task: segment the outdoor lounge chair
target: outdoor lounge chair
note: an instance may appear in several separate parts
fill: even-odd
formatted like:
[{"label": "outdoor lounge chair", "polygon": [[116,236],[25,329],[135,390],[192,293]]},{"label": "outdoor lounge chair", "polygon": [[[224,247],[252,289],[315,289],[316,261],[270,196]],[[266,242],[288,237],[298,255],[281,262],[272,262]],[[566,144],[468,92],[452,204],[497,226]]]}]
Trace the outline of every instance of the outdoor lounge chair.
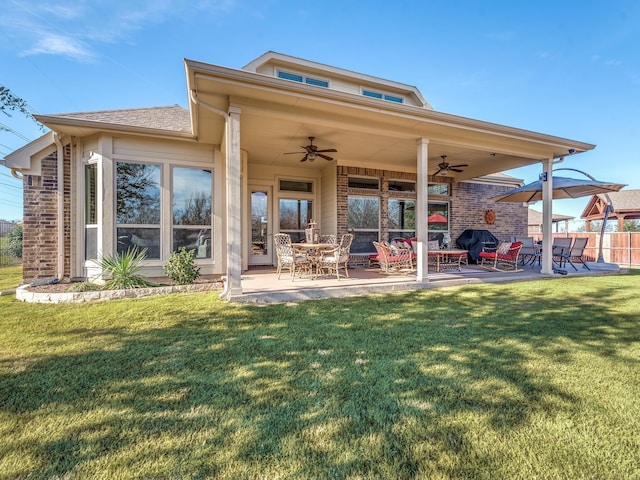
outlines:
[{"label": "outdoor lounge chair", "polygon": [[590,269],[586,264],[583,258],[584,251],[588,242],[588,238],[582,237],[580,238],[575,238],[571,247],[569,251],[565,251],[559,254],[560,260],[560,266],[562,267],[568,263],[577,271],[577,267],[575,266],[574,261],[582,263],[583,267],[589,270]]},{"label": "outdoor lounge chair", "polygon": [[376,259],[380,265],[380,271],[384,273],[390,273],[399,272],[403,270],[413,271],[412,258],[412,251],[406,248],[401,248],[387,244],[383,242],[374,242],[373,243],[376,249],[378,258]]},{"label": "outdoor lounge chair", "polygon": [[485,247],[482,252],[479,253],[480,261],[480,265],[484,267],[485,263],[488,268],[501,271],[520,271],[518,268],[518,263],[519,253],[522,247],[522,242],[516,241],[518,242],[502,242],[497,248],[489,247]]},{"label": "outdoor lounge chair", "polygon": [[295,279],[296,272],[305,273],[311,273],[311,263],[307,256],[299,253],[294,250],[292,243],[291,238],[288,234],[279,233],[274,235],[275,248],[278,262],[277,267],[277,274],[279,280],[283,269],[288,269],[290,273],[292,281]]}]

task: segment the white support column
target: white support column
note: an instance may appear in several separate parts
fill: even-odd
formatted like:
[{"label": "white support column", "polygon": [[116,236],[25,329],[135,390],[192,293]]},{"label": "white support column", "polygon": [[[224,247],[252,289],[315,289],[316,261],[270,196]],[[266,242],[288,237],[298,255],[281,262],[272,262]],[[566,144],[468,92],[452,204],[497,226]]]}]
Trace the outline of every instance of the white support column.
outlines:
[{"label": "white support column", "polygon": [[415,221],[418,251],[417,252],[417,263],[416,282],[428,282],[428,277],[427,271],[428,265],[428,261],[426,243],[428,240],[428,226],[427,222],[428,212],[428,148],[429,140],[425,138],[421,138],[417,140],[417,181],[416,188],[417,192],[416,209],[416,217]]},{"label": "white support column", "polygon": [[227,121],[226,170],[227,193],[226,204],[227,217],[226,280],[227,284],[225,290],[227,297],[242,294],[241,276],[242,262],[242,254],[241,193],[241,165],[240,134],[240,108],[231,106],[228,112],[229,116]]},{"label": "white support column", "polygon": [[541,274],[550,275],[553,273],[552,251],[552,210],[553,188],[553,168],[554,160],[551,158],[543,162],[543,175],[542,189],[543,211],[543,244]]}]

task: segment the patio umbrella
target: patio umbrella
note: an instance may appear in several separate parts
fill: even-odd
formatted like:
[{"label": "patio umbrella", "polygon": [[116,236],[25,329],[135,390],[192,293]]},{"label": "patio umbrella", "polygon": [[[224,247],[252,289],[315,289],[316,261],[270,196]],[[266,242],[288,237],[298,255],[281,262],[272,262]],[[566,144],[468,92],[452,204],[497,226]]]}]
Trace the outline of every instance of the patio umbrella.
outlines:
[{"label": "patio umbrella", "polygon": [[[553,176],[553,200],[559,199],[576,198],[618,191],[626,185],[616,183],[597,181],[599,180],[585,180]],[[539,180],[514,189],[491,199],[497,202],[509,202],[528,203],[542,200],[542,190],[543,182]]]},{"label": "patio umbrella", "polygon": [[[603,264],[603,239],[608,215],[612,210],[612,206],[607,194],[611,192],[617,192],[627,185],[617,183],[598,181],[590,175],[577,169],[567,168],[561,170],[570,170],[583,174],[590,179],[586,180],[553,176],[553,184],[552,199],[559,199],[576,198],[600,194],[605,194],[607,197],[607,204],[601,230],[599,252],[597,262]],[[495,202],[516,202],[528,203],[542,200],[542,191],[543,181],[539,180],[528,184],[492,198]]]},{"label": "patio umbrella", "polygon": [[428,223],[446,223],[448,222],[447,218],[442,215],[438,213],[434,213],[427,218]]}]

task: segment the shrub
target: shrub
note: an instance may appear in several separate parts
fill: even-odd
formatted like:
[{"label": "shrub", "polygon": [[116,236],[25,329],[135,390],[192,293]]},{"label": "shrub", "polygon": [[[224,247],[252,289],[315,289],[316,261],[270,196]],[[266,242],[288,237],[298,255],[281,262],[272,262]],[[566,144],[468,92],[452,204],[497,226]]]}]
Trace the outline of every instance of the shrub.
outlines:
[{"label": "shrub", "polygon": [[101,264],[103,272],[109,278],[104,285],[106,289],[116,289],[137,288],[155,286],[153,283],[148,281],[139,273],[146,255],[146,248],[139,252],[137,248],[132,248],[123,253],[117,253],[103,257]]},{"label": "shrub", "polygon": [[23,234],[23,230],[21,225],[16,225],[7,233],[6,238],[6,246],[5,251],[7,255],[17,258],[22,258]]},{"label": "shrub", "polygon": [[196,266],[195,259],[195,250],[186,251],[185,247],[180,247],[177,251],[173,252],[164,266],[164,272],[175,284],[184,285],[193,283],[200,275],[200,268]]}]

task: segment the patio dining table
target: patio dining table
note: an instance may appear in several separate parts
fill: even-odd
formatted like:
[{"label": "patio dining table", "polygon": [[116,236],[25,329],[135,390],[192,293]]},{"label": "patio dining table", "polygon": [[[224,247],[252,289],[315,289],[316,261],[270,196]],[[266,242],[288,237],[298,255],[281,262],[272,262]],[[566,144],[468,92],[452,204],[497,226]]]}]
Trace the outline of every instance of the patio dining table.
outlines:
[{"label": "patio dining table", "polygon": [[336,249],[335,248],[339,245],[335,243],[293,243],[292,245],[294,249],[306,255],[308,259],[311,263],[312,269],[312,277],[317,277],[318,273],[318,265],[317,260],[321,255],[323,251]]}]

